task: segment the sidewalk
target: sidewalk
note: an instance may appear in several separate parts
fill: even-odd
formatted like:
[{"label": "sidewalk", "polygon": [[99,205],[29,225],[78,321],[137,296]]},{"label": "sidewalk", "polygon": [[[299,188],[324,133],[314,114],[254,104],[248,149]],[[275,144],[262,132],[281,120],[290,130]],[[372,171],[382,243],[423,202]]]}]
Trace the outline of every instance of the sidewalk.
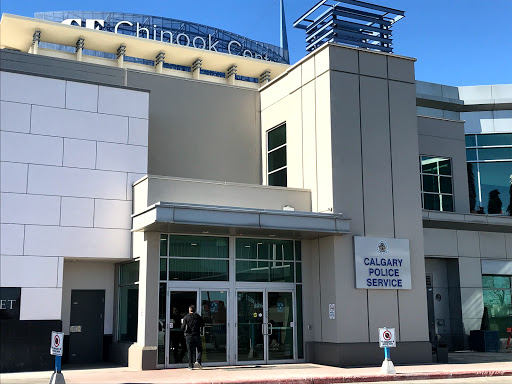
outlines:
[{"label": "sidewalk", "polygon": [[[512,361],[508,358],[512,354],[508,354],[506,361],[479,363],[465,363],[400,366],[396,367],[397,375],[389,376],[379,374],[380,367],[350,368],[341,368],[311,364],[299,364],[256,366],[210,367],[199,370],[176,369],[145,371],[131,371],[127,367],[62,370],[67,384],[133,384],[137,383],[154,384],[233,384],[237,383],[260,384],[327,384],[393,381],[438,379],[480,377],[501,376],[512,376]],[[0,383],[5,384],[48,384],[51,376],[51,372],[31,372],[4,374],[0,375]]]}]

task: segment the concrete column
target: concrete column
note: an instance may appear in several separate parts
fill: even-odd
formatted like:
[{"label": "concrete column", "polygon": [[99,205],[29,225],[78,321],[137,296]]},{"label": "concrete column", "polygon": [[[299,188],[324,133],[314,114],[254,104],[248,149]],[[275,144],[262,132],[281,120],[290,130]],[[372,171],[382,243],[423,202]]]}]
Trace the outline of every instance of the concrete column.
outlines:
[{"label": "concrete column", "polygon": [[129,367],[140,370],[156,369],[157,359],[158,331],[157,326],[158,322],[159,268],[159,233],[150,232],[133,234],[133,257],[139,257],[139,290],[138,313],[138,322],[137,343],[133,344],[129,349]]},{"label": "concrete column", "polygon": [[36,30],[33,35],[33,41],[31,49],[31,53],[34,54],[38,54],[38,49],[41,35],[41,31],[40,30]]},{"label": "concrete column", "polygon": [[126,46],[124,45],[122,45],[118,48],[117,53],[117,63],[119,68],[123,68],[124,66],[124,58],[126,51]]},{"label": "concrete column", "polygon": [[236,65],[232,65],[228,70],[226,74],[227,83],[234,86],[236,77],[237,71],[237,67]]},{"label": "concrete column", "polygon": [[163,65],[165,57],[165,52],[161,52],[156,56],[155,65],[155,72],[158,73],[162,73],[163,71]]},{"label": "concrete column", "polygon": [[82,55],[85,42],[84,38],[79,38],[76,43],[76,60],[78,61],[82,61]]},{"label": "concrete column", "polygon": [[191,70],[192,68],[192,78],[195,79],[199,79],[200,77],[200,71],[202,67],[202,59],[198,58],[192,65]]}]

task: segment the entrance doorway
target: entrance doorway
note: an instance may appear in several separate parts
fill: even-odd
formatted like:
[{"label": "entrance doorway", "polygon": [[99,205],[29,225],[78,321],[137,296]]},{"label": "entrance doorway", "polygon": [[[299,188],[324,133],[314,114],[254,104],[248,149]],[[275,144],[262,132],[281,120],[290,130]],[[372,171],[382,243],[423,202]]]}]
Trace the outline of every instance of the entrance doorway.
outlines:
[{"label": "entrance doorway", "polygon": [[188,357],[184,334],[181,329],[182,319],[189,311],[190,305],[195,305],[198,313],[202,316],[205,324],[202,331],[203,361],[204,365],[225,365],[228,361],[227,357],[228,333],[227,313],[228,305],[228,290],[194,289],[170,289],[168,295],[169,299],[167,328],[168,330],[166,354],[166,367],[176,367],[188,365]]},{"label": "entrance doorway", "polygon": [[259,363],[263,364],[285,362],[296,359],[296,336],[294,330],[295,303],[293,291],[275,291],[270,289],[255,291],[237,291],[237,364],[250,364]]}]

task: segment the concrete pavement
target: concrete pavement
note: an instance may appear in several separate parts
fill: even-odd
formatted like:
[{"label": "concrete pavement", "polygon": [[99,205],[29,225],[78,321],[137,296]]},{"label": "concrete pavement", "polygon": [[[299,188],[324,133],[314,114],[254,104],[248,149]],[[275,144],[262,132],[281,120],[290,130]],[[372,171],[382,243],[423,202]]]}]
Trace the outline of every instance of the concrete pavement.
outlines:
[{"label": "concrete pavement", "polygon": [[[397,375],[392,376],[380,375],[380,367],[348,368],[342,368],[310,364],[298,364],[255,366],[209,367],[200,370],[174,369],[146,371],[133,371],[125,367],[63,370],[64,376],[67,384],[144,384],[240,384],[327,384],[396,381],[454,379],[473,378],[472,384],[483,378],[493,377],[506,379],[503,383],[512,383],[512,354],[500,354],[495,356],[485,355],[494,362],[463,362],[464,358],[470,361],[479,360],[478,354],[452,357],[452,353],[450,359],[459,362],[454,364],[441,364],[396,366]],[[13,373],[0,375],[0,384],[48,384],[52,372],[32,372],[30,373]]]}]

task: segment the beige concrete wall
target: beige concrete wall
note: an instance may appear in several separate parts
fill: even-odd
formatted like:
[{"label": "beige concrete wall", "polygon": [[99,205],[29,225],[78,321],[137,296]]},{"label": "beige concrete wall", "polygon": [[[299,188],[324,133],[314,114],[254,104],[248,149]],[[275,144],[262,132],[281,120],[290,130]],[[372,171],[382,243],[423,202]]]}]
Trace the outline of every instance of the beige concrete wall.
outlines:
[{"label": "beige concrete wall", "polygon": [[281,210],[286,206],[292,206],[296,211],[311,212],[311,193],[307,190],[232,183],[224,183],[202,180],[194,180],[149,176],[135,185],[134,190],[134,213],[142,212],[147,206],[160,202],[166,202],[225,206]]},{"label": "beige concrete wall", "polygon": [[104,334],[113,334],[114,328],[113,320],[114,316],[114,312],[115,267],[114,263],[107,262],[77,261],[66,259],[64,262],[63,285],[62,304],[62,330],[67,335],[69,334],[71,303],[71,291],[75,289],[84,290],[105,290]]},{"label": "beige concrete wall", "polygon": [[468,184],[465,145],[464,122],[428,117],[419,116],[417,119],[418,129],[418,138],[420,155],[448,157],[452,160],[452,177],[454,201],[454,212],[463,213],[469,213],[469,203]]},{"label": "beige concrete wall", "polygon": [[[311,292],[309,302],[316,307],[320,305],[320,319],[311,319],[313,329],[305,331],[307,341],[346,343],[377,342],[377,328],[383,326],[396,327],[400,342],[428,342],[427,312],[419,176],[418,168],[419,157],[415,94],[414,61],[404,58],[334,45],[328,45],[316,51],[261,91],[262,123],[262,149],[266,146],[265,132],[284,121],[287,125],[287,148],[288,186],[311,189],[313,211],[332,211],[350,219],[353,235],[399,238],[407,238],[411,242],[412,290],[393,291],[359,290],[355,288],[353,240],[351,236],[322,238],[310,244],[310,254],[305,255],[304,262],[310,264],[312,275],[304,280],[304,289]],[[336,304],[336,320],[328,320],[328,306],[331,302]],[[265,168],[265,150],[262,154]]]},{"label": "beige concrete wall", "polygon": [[150,174],[187,178],[261,184],[261,163],[259,99],[258,91],[208,82],[134,71],[127,71],[127,85],[150,90],[149,117],[149,148],[148,169]]}]

